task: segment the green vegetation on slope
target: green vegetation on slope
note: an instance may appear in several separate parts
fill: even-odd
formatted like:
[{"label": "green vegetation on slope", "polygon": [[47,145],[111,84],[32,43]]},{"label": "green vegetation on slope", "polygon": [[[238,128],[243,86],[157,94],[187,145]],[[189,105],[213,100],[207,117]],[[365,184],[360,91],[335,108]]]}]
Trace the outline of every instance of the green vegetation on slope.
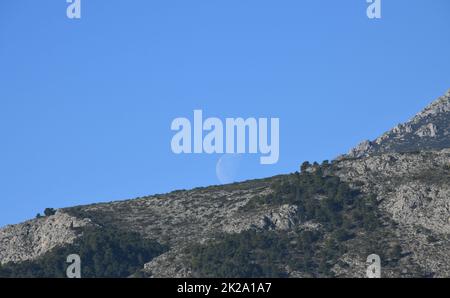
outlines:
[{"label": "green vegetation on slope", "polygon": [[71,254],[78,254],[81,259],[81,265],[82,277],[128,277],[143,267],[144,264],[164,252],[167,249],[155,241],[142,239],[140,235],[136,233],[124,232],[116,229],[100,228],[88,228],[83,231],[83,236],[79,238],[74,244],[64,247],[57,248],[33,261],[27,261],[16,264],[10,263],[0,266],[0,277],[66,277],[66,269],[69,264],[66,263],[67,256]]},{"label": "green vegetation on slope", "polygon": [[188,249],[190,267],[196,276],[203,277],[283,277],[294,271],[303,276],[333,276],[332,267],[338,262],[338,258],[348,251],[366,256],[375,252],[383,256],[383,260],[393,262],[397,260],[401,251],[396,243],[388,240],[393,238],[381,223],[376,198],[363,196],[337,177],[324,175],[322,171],[330,165],[326,164],[311,173],[306,172],[289,175],[279,180],[272,187],[274,192],[264,197],[255,198],[243,207],[243,212],[264,205],[277,205],[288,204],[298,206],[298,222],[312,221],[320,225],[318,229],[306,229],[300,225],[291,231],[250,230],[235,234],[224,234],[204,245],[194,245]]}]

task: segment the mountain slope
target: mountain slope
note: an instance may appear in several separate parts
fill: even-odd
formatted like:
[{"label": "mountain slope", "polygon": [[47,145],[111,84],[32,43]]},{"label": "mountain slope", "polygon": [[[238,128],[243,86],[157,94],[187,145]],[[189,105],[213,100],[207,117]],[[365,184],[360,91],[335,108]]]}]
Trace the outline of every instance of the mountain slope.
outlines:
[{"label": "mountain slope", "polygon": [[[343,159],[335,164],[335,174],[351,184],[356,186],[364,192],[376,194],[380,210],[384,215],[395,223],[394,233],[402,248],[403,257],[399,265],[401,272],[410,273],[414,276],[450,277],[450,149],[444,149],[439,151],[429,151],[413,153],[388,153],[356,159]],[[419,267],[422,274],[417,275]],[[411,269],[412,264],[417,267]]]},{"label": "mountain slope", "polygon": [[[450,91],[407,122],[401,125],[330,163],[302,165],[302,172],[226,185],[177,191],[130,200],[59,209],[57,214],[0,229],[0,276],[43,276],[63,275],[62,257],[65,252],[83,248],[83,256],[96,255],[85,262],[84,275],[93,276],[188,277],[364,277],[366,273],[366,257],[373,253],[380,255],[382,262],[382,274],[386,277],[450,277],[450,148],[449,136],[450,122]],[[134,245],[121,245],[131,240]],[[119,254],[112,254],[118,246]]]},{"label": "mountain slope", "polygon": [[450,148],[450,89],[446,94],[440,97],[429,105],[424,110],[417,114],[410,120],[403,124],[398,125],[389,131],[385,133],[373,141],[365,141],[360,144],[349,152],[347,156],[356,158],[376,154],[392,152],[410,152],[428,150],[437,150],[446,148]]}]

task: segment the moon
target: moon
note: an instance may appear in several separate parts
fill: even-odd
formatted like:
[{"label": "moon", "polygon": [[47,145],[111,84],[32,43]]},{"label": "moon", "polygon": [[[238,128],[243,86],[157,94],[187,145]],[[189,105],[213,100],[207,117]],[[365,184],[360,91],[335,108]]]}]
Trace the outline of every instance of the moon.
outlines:
[{"label": "moon", "polygon": [[240,154],[225,154],[221,156],[216,165],[216,173],[217,177],[221,184],[227,184],[235,182],[238,176],[240,166],[240,162],[241,158]]}]

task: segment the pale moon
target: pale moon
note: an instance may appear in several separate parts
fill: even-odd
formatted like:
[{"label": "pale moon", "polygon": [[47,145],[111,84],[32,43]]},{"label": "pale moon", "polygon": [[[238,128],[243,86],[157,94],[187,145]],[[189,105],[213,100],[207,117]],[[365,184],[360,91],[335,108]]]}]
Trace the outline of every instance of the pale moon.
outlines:
[{"label": "pale moon", "polygon": [[227,184],[231,183],[236,182],[238,176],[240,165],[240,161],[241,157],[240,154],[225,154],[221,156],[216,165],[216,173],[217,177],[221,184]]}]

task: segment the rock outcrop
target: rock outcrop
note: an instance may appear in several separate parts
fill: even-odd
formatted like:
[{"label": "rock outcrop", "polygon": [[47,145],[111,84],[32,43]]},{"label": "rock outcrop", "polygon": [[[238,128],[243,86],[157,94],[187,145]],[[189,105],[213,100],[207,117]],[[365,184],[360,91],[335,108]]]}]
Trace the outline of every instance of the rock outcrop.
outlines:
[{"label": "rock outcrop", "polygon": [[[398,274],[394,274],[392,269],[386,277],[393,276],[415,277],[421,271],[422,275],[438,277],[450,277],[450,149],[445,150],[414,153],[388,153],[356,159],[344,159],[335,163],[335,174],[362,190],[368,194],[375,194],[380,203],[380,207],[390,220],[396,221],[397,225],[394,231],[399,242],[405,252],[405,257],[399,261],[402,269]],[[347,264],[346,269],[335,267],[336,272],[341,275],[358,277],[359,271],[348,268],[358,268],[363,260],[360,260],[346,256],[342,261]]]},{"label": "rock outcrop", "polygon": [[450,233],[450,149],[445,149],[440,151],[415,153],[389,153],[355,160],[351,159],[338,161],[335,165],[337,174],[346,181],[357,185],[367,193],[375,193],[381,202],[381,206],[398,222],[405,225],[415,225],[423,227],[437,233]]},{"label": "rock outcrop", "polygon": [[81,235],[77,232],[76,228],[84,227],[91,224],[90,220],[76,218],[58,210],[54,215],[30,220],[20,224],[14,225],[10,225],[0,229],[0,264],[11,262],[18,262],[35,259],[56,247],[71,243]]},{"label": "rock outcrop", "polygon": [[410,120],[405,123],[398,125],[391,130],[385,133],[373,141],[365,141],[349,151],[346,157],[354,158],[358,158],[371,155],[383,153],[398,152],[411,152],[423,150],[437,150],[450,148],[450,89],[446,94],[440,97],[425,108],[424,110],[417,114]]}]

